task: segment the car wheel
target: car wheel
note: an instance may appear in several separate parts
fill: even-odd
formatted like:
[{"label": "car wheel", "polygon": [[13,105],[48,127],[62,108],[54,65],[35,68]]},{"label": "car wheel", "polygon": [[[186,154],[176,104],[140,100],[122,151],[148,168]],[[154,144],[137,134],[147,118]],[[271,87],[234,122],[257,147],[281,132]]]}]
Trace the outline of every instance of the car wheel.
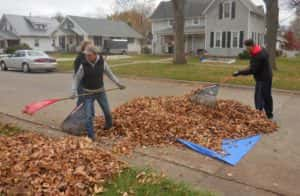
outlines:
[{"label": "car wheel", "polygon": [[128,53],[126,51],[122,51],[122,55],[126,55]]},{"label": "car wheel", "polygon": [[28,64],[24,63],[26,64],[23,64],[22,69],[24,73],[29,73],[30,72],[30,68]]},{"label": "car wheel", "polygon": [[4,62],[2,62],[1,61],[0,66],[1,71],[7,71],[7,68]]}]

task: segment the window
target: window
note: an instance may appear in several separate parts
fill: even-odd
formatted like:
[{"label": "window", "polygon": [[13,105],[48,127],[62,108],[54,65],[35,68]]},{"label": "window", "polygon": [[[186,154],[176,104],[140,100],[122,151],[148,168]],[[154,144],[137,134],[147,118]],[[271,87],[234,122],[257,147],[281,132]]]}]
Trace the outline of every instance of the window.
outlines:
[{"label": "window", "polygon": [[222,32],[222,48],[226,48],[226,32]]},{"label": "window", "polygon": [[39,45],[39,39],[35,39],[34,41],[34,45],[35,47],[39,47],[40,43]]},{"label": "window", "polygon": [[259,42],[258,41],[258,33],[255,33],[255,43]]},{"label": "window", "polygon": [[227,48],[231,48],[231,32],[229,32],[231,31],[227,32]]},{"label": "window", "polygon": [[229,18],[230,16],[230,3],[224,3],[224,18]]},{"label": "window", "polygon": [[223,17],[223,3],[220,3],[219,6],[219,19],[221,20]]},{"label": "window", "polygon": [[210,48],[214,48],[214,32],[211,32],[210,35]]},{"label": "window", "polygon": [[35,57],[38,56],[48,56],[44,53],[39,51],[28,51],[28,55],[31,56]]},{"label": "window", "polygon": [[172,27],[173,27],[174,23],[174,20],[169,20],[168,23],[169,26]]},{"label": "window", "polygon": [[222,33],[218,32],[216,34],[216,43],[215,44],[216,48],[220,48],[221,46],[221,34]]},{"label": "window", "polygon": [[94,45],[97,46],[102,46],[102,37],[100,36],[95,36],[94,39]]},{"label": "window", "polygon": [[25,57],[26,55],[24,51],[20,51],[15,53],[15,57]]},{"label": "window", "polygon": [[238,33],[237,32],[233,32],[232,35],[233,42],[232,45],[233,48],[237,48],[238,46]]},{"label": "window", "polygon": [[240,31],[240,33],[239,40],[240,38],[239,43],[239,48],[243,48],[244,42],[244,31]]},{"label": "window", "polygon": [[128,39],[128,43],[134,43],[135,39],[134,41],[134,38],[128,38],[127,41]]},{"label": "window", "polygon": [[56,44],[56,40],[54,38],[52,41],[52,45],[54,48]]},{"label": "window", "polygon": [[235,19],[236,15],[236,2],[233,1],[231,5],[231,18],[234,19]]},{"label": "window", "polygon": [[199,25],[200,23],[200,19],[196,18],[194,19],[193,20],[193,25]]}]

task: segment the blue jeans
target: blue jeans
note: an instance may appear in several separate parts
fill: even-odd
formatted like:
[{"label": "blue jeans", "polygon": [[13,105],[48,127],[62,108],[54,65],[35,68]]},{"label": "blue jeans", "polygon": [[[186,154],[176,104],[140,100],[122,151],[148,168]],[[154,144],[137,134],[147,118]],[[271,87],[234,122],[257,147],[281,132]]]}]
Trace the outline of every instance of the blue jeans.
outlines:
[{"label": "blue jeans", "polygon": [[[79,96],[77,100],[76,105],[77,107],[82,104],[84,104],[84,96]],[[80,84],[77,91],[78,93],[78,95],[83,95],[81,94],[87,93],[82,89],[84,88],[80,85],[82,84]],[[95,112],[93,109],[93,116],[95,116]]]},{"label": "blue jeans", "polygon": [[88,137],[92,139],[95,139],[94,126],[93,127],[94,111],[94,101],[96,100],[101,108],[103,112],[105,119],[105,127],[110,128],[112,125],[112,118],[110,109],[106,94],[103,92],[104,93],[100,93],[90,96],[85,96],[84,99],[84,104],[86,116],[86,128],[88,133]]}]

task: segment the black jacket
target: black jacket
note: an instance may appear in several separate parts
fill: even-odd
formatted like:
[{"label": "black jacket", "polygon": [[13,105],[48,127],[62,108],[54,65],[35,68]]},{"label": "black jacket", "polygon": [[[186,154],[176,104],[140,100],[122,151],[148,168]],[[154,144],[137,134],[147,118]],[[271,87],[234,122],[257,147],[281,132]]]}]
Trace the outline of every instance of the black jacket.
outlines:
[{"label": "black jacket", "polygon": [[81,64],[85,63],[86,62],[85,55],[83,52],[82,52],[78,53],[78,54],[74,62],[74,73],[76,74]]},{"label": "black jacket", "polygon": [[268,81],[272,80],[272,68],[269,62],[269,56],[266,50],[265,49],[261,49],[261,51],[256,54],[252,54],[250,60],[250,67],[244,70],[239,71],[239,74],[242,75],[253,75],[256,81]]}]

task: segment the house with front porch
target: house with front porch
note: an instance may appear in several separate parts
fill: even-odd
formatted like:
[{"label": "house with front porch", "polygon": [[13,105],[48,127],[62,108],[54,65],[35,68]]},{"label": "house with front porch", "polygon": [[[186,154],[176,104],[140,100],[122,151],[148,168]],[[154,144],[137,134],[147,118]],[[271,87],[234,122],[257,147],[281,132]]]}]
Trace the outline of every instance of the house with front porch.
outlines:
[{"label": "house with front porch", "polygon": [[127,24],[123,22],[119,21],[115,21],[104,19],[94,18],[75,16],[66,16],[65,20],[63,21],[53,34],[53,38],[55,39],[57,49],[61,51],[78,51],[81,43],[84,40],[90,40],[91,42],[102,50],[104,46],[106,40],[118,39],[127,40],[128,44],[128,52],[135,53],[141,53],[141,42],[142,36]]},{"label": "house with front porch", "polygon": [[[257,6],[250,0],[186,0],[185,11],[184,9],[185,19],[185,52],[189,54],[196,54],[200,51],[207,51],[209,55],[214,56],[232,57],[236,56],[244,50],[243,41],[250,38],[255,40],[256,43],[264,45],[264,38],[266,29],[265,24],[265,15],[263,7]],[[171,1],[163,1],[157,7],[151,17],[153,38],[152,45],[152,50],[154,54],[158,54],[173,53],[175,49],[174,44],[174,28],[173,9]]]},{"label": "house with front porch", "polygon": [[15,46],[21,44],[27,44],[30,48],[45,51],[55,51],[56,49],[54,46],[53,40],[51,36],[54,31],[59,25],[56,19],[44,17],[25,16],[9,14],[4,14],[0,21],[0,49],[4,50],[6,48]]}]

